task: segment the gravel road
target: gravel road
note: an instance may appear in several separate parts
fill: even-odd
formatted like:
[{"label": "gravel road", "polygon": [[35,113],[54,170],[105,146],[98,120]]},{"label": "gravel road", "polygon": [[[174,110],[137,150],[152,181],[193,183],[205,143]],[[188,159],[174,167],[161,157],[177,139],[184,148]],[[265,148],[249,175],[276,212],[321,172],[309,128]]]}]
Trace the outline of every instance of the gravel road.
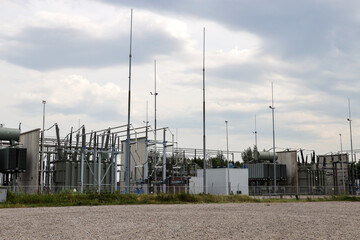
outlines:
[{"label": "gravel road", "polygon": [[360,203],[352,202],[307,202],[305,203],[255,203],[233,204],[198,204],[168,205],[131,205],[109,206],[75,207],[25,208],[19,209],[0,209],[0,239],[360,239]]}]

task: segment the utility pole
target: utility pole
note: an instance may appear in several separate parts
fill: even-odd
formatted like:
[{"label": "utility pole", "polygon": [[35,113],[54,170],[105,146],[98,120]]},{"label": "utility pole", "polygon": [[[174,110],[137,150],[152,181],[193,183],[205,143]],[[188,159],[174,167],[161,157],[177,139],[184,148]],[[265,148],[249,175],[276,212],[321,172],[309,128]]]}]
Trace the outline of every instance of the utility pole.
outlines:
[{"label": "utility pole", "polygon": [[255,137],[255,148],[257,151],[257,129],[256,118],[256,114],[255,116],[255,129],[253,133],[254,133]]},{"label": "utility pole", "polygon": [[[129,68],[129,81],[128,100],[128,114],[127,133],[126,145],[125,160],[125,193],[130,193],[130,116],[131,92],[131,69],[132,49],[132,25],[133,13],[133,9],[131,9],[131,13],[130,32],[130,39]],[[100,179],[97,180],[100,181]]]},{"label": "utility pole", "polygon": [[228,193],[230,196],[231,188],[230,177],[229,158],[229,154],[228,139],[228,121],[225,121],[226,127],[226,137],[227,153],[227,168],[228,172],[227,170],[228,176]]},{"label": "utility pole", "polygon": [[351,112],[350,103],[350,99],[348,99],[349,116],[347,119],[348,123],[349,121],[350,135],[351,151],[351,159],[352,163],[354,161],[353,156],[353,149],[352,134],[352,125]]},{"label": "utility pole", "polygon": [[40,160],[41,158],[40,165],[40,193],[44,192],[43,191],[44,181],[43,177],[44,165],[44,151],[45,151],[44,147],[44,143],[45,125],[45,109],[46,101],[44,100],[42,101],[43,107],[43,127],[41,143],[41,147],[42,151],[41,150],[41,155]]},{"label": "utility pole", "polygon": [[148,120],[148,101],[146,101],[146,122],[145,120],[146,128],[145,146],[145,158],[144,175],[144,180],[147,184],[148,185],[147,189],[147,193],[149,193],[149,184],[148,171],[149,173],[148,166],[149,166],[148,161],[148,128],[149,121]]},{"label": "utility pole", "polygon": [[205,124],[205,28],[203,28],[203,191],[205,195],[207,193],[206,188],[206,143]]},{"label": "utility pole", "polygon": [[274,118],[274,112],[275,108],[274,106],[273,89],[273,82],[271,83],[272,91],[272,105],[268,107],[272,110],[272,120],[273,136],[273,158],[274,174],[274,193],[276,193],[276,162],[275,141],[275,135]]},{"label": "utility pole", "polygon": [[[154,179],[156,182],[157,174],[157,168],[156,170],[157,164],[157,94],[158,96],[156,85],[156,76],[157,78],[156,69],[156,60],[154,60],[154,77],[155,87],[155,91],[154,93],[150,92],[151,95],[154,95],[154,109],[155,107],[154,114]],[[155,188],[154,191],[155,193]]]},{"label": "utility pole", "polygon": [[[350,98],[348,98],[348,102],[349,114],[349,118],[348,116],[347,120],[349,123],[350,132],[350,136],[351,152],[351,162],[354,170],[355,166],[353,155],[354,155],[353,153],[353,149],[352,132],[352,126],[351,111],[350,102]],[[354,185],[353,188],[352,192],[354,192]],[[356,182],[353,182],[353,186],[354,184]]]}]

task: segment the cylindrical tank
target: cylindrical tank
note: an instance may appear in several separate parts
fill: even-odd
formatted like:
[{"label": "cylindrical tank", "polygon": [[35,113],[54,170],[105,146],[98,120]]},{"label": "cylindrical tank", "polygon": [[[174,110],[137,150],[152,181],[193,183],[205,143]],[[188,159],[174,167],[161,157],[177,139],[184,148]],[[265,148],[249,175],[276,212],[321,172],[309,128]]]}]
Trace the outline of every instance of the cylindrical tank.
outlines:
[{"label": "cylindrical tank", "polygon": [[19,141],[20,134],[20,130],[19,129],[7,128],[1,127],[0,130],[0,140],[10,140]]},{"label": "cylindrical tank", "polygon": [[[262,151],[264,152],[255,152],[255,160],[268,160],[273,161],[273,152],[266,152]],[[278,157],[276,153],[275,154],[275,159],[279,158]]]}]

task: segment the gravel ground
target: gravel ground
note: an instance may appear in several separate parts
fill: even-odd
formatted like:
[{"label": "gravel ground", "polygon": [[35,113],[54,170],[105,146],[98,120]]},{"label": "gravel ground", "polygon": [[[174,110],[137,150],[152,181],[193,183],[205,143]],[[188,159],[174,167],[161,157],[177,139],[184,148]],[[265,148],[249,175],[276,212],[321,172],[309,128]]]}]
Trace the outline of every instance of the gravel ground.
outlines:
[{"label": "gravel ground", "polygon": [[352,202],[308,202],[304,203],[255,203],[233,204],[196,204],[170,205],[131,205],[109,206],[75,207],[29,208],[15,209],[0,209],[0,239],[135,239],[360,239],[360,203]]}]

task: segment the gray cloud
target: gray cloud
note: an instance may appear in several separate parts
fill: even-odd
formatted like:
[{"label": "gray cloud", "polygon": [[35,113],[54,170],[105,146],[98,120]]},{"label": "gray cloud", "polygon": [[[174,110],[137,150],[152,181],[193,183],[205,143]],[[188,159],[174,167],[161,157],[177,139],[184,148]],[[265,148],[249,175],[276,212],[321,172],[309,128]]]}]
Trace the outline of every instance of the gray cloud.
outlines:
[{"label": "gray cloud", "polygon": [[[96,38],[77,30],[69,28],[38,28],[33,27],[26,28],[17,35],[13,37],[3,37],[4,40],[13,43],[0,49],[0,58],[14,64],[29,68],[40,70],[47,70],[70,67],[99,67],[118,64],[124,64],[128,62],[129,48],[129,36],[125,34],[112,39]],[[133,42],[133,60],[138,63],[152,60],[154,55],[163,54],[170,54],[175,51],[180,51],[182,47],[181,43],[176,39],[168,35],[164,32],[154,30],[150,32],[134,33]]]},{"label": "gray cloud", "polygon": [[[278,53],[283,56],[289,58],[294,58],[317,54],[326,53],[330,46],[334,46],[342,51],[352,51],[353,48],[348,49],[349,40],[343,38],[344,34],[352,34],[351,29],[358,28],[360,24],[353,20],[352,16],[359,7],[359,3],[355,1],[340,2],[336,1],[313,1],[309,0],[299,1],[278,0],[270,2],[266,0],[255,1],[239,0],[234,0],[220,1],[216,0],[206,1],[194,1],[190,0],[178,1],[171,1],[161,0],[157,1],[137,0],[132,1],[118,0],[98,0],[107,3],[132,7],[165,13],[183,15],[185,14],[218,22],[236,31],[245,30],[256,34],[264,38],[265,50]],[[348,28],[343,28],[343,26],[348,26]]]},{"label": "gray cloud", "polygon": [[[126,113],[125,109],[121,111],[112,105],[105,105],[93,104],[93,96],[87,96],[89,97],[70,106],[67,106],[60,103],[48,102],[46,110],[47,114],[54,115],[60,113],[66,116],[77,115],[81,115],[82,114],[87,115],[92,118],[99,122],[104,121],[126,121]],[[34,113],[41,117],[42,112],[42,108],[41,108],[38,100],[27,100],[13,105],[13,107],[17,109],[24,115],[33,115]]]}]

